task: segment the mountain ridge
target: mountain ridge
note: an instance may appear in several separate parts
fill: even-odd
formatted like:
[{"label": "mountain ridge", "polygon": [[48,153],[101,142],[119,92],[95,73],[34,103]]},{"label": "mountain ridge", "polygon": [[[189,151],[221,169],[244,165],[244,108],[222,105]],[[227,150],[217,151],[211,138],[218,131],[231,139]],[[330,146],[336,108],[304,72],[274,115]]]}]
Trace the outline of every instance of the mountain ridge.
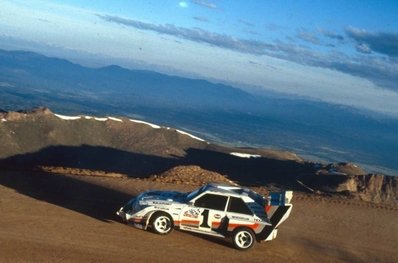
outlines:
[{"label": "mountain ridge", "polygon": [[293,99],[269,97],[265,94],[261,95],[252,94],[236,87],[199,80],[170,76],[150,71],[131,70],[116,66],[97,68],[88,68],[62,59],[47,57],[31,52],[4,51],[0,52],[0,108],[11,111],[16,108],[31,108],[44,105],[61,114],[72,115],[78,114],[126,116],[148,120],[167,126],[171,126],[194,132],[210,141],[233,145],[280,149],[294,152],[312,159],[328,162],[355,162],[365,166],[369,172],[382,172],[391,175],[398,175],[398,121],[376,114],[370,115],[351,108],[300,99]]},{"label": "mountain ridge", "polygon": [[[397,203],[398,199],[398,178],[373,174],[368,174],[356,165],[343,163],[333,164],[323,164],[304,160],[293,153],[264,149],[228,147],[207,142],[191,134],[169,127],[163,127],[137,120],[121,117],[68,116],[55,114],[45,107],[29,111],[0,113],[0,144],[2,148],[0,159],[0,169],[21,169],[34,170],[43,167],[62,167],[67,170],[98,171],[97,173],[125,174],[130,177],[147,178],[170,171],[175,167],[201,167],[192,169],[182,168],[182,171],[193,171],[197,174],[204,174],[200,169],[226,176],[232,181],[242,185],[267,186],[271,188],[288,189],[317,193],[338,194],[348,195],[371,202]],[[165,180],[182,180],[163,177]],[[186,178],[195,178],[188,174]],[[195,182],[202,182],[199,177]]]}]

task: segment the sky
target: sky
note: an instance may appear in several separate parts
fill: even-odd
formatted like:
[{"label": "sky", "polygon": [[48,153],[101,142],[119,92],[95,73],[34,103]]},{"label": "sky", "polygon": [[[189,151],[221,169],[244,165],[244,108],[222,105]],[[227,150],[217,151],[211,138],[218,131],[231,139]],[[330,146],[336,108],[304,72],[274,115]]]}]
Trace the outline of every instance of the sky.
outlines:
[{"label": "sky", "polygon": [[288,1],[222,0],[197,0],[183,1],[161,0],[116,0],[112,1],[98,0],[8,1],[0,0],[0,48],[35,51],[48,55],[55,55],[90,65],[101,66],[115,64],[130,68],[150,69],[166,73],[201,78],[228,83],[256,93],[276,92],[294,98],[303,98],[348,106],[398,117],[398,1],[336,0],[311,1],[295,0]]}]

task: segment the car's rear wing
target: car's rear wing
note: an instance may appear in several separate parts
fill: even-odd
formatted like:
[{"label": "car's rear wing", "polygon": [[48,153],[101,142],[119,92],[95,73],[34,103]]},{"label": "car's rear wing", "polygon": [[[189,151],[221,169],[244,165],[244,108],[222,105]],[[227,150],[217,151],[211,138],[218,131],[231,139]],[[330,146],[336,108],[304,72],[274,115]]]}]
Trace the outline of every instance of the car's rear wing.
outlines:
[{"label": "car's rear wing", "polygon": [[293,191],[284,191],[282,192],[271,192],[267,198],[268,202],[265,207],[265,212],[266,212],[272,226],[266,226],[262,232],[259,236],[260,240],[271,240],[275,238],[277,234],[278,226],[283,223],[289,216],[291,212],[293,206],[291,202],[293,195]]},{"label": "car's rear wing", "polygon": [[281,206],[291,205],[291,201],[293,196],[293,191],[284,191],[282,192],[272,192],[268,195],[267,202],[265,207],[265,211],[266,211],[268,217],[271,218],[276,209]]},{"label": "car's rear wing", "polygon": [[268,205],[275,206],[282,206],[286,204],[290,204],[291,201],[293,196],[293,191],[284,191],[282,192],[271,192],[268,197]]}]

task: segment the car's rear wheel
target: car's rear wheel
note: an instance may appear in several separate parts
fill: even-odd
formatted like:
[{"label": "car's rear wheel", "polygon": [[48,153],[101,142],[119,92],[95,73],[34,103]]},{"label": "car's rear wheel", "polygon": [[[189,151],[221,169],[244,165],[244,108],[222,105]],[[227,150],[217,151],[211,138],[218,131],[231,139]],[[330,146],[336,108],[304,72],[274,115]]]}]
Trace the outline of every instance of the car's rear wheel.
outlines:
[{"label": "car's rear wheel", "polygon": [[233,231],[232,237],[232,241],[235,247],[236,248],[240,250],[246,250],[252,247],[255,243],[255,236],[252,230],[248,228],[244,227],[241,227]]},{"label": "car's rear wheel", "polygon": [[173,221],[171,217],[167,214],[163,212],[156,212],[151,218],[151,224],[153,232],[163,235],[170,233],[173,229]]}]

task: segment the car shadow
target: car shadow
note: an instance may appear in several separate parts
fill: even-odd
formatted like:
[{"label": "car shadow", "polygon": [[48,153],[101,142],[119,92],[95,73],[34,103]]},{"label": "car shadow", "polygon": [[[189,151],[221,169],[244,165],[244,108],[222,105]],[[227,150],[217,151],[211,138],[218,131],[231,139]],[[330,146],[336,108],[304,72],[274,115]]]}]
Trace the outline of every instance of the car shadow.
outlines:
[{"label": "car shadow", "polygon": [[191,148],[186,150],[187,153],[183,160],[184,164],[188,164],[197,165],[207,170],[213,171],[226,176],[231,180],[241,185],[250,186],[261,186],[271,184],[276,185],[282,188],[293,190],[303,190],[302,186],[297,183],[296,179],[300,176],[305,176],[314,173],[314,168],[310,163],[291,160],[279,160],[262,157],[256,158],[241,158],[227,153],[214,150],[198,149]]},{"label": "car shadow", "polygon": [[230,248],[234,248],[234,247],[230,238],[224,238],[207,235],[198,233],[181,230],[177,230],[181,233],[188,235],[194,236],[201,239],[205,240],[209,242],[217,244],[224,247]]},{"label": "car shadow", "polygon": [[36,152],[21,154],[0,160],[0,167],[12,169],[18,168],[26,170],[31,170],[39,166],[47,166],[64,167],[93,170],[126,174],[131,177],[139,178],[149,176],[149,175],[163,172],[178,164],[178,159],[172,157],[168,158],[125,151],[117,149],[100,146],[83,145],[79,146],[50,146],[42,149]]},{"label": "car shadow", "polygon": [[126,193],[91,183],[79,180],[77,178],[64,175],[39,172],[11,171],[0,171],[0,184],[9,188],[11,188],[24,195],[80,213],[105,222],[119,220],[115,214],[122,204],[129,200],[133,196]]},{"label": "car shadow", "polygon": [[279,160],[262,157],[258,158],[241,158],[228,153],[212,149],[207,149],[189,148],[185,150],[186,154],[183,156],[159,156],[130,152],[112,148],[100,146],[80,145],[82,146],[51,146],[40,150],[36,152],[17,155],[0,160],[0,167],[15,169],[16,167],[24,169],[31,170],[39,166],[50,166],[76,168],[126,174],[130,177],[139,178],[144,178],[156,174],[160,174],[178,165],[197,165],[204,169],[225,175],[231,180],[243,185],[250,186],[255,186],[271,184],[276,184],[284,188],[295,190],[303,188],[296,181],[297,177],[314,173],[313,166],[309,163],[290,160]]},{"label": "car shadow", "polygon": [[80,146],[53,146],[45,148],[37,152],[22,154],[0,160],[0,184],[13,189],[22,194],[81,213],[100,220],[107,221],[116,219],[115,211],[132,197],[121,191],[81,180],[77,177],[43,172],[32,172],[36,166],[59,166],[122,173],[134,178],[144,178],[155,174],[159,174],[177,165],[198,165],[205,169],[227,175],[232,180],[242,185],[265,185],[269,183],[276,183],[285,188],[295,189],[299,188],[295,181],[295,176],[300,173],[304,173],[309,171],[305,165],[292,161],[281,161],[264,158],[241,158],[225,153],[209,149],[197,149],[191,148],[186,150],[186,155],[182,157],[164,157],[130,152],[106,147],[84,145]]}]

